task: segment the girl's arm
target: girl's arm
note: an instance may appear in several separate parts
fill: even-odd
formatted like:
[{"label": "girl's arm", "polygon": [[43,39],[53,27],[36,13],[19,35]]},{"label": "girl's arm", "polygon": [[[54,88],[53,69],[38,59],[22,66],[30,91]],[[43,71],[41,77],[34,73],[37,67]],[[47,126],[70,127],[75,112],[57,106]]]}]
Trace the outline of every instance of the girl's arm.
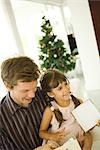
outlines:
[{"label": "girl's arm", "polygon": [[42,121],[40,127],[39,134],[41,138],[48,140],[52,140],[58,142],[63,138],[64,138],[65,134],[64,130],[54,133],[50,133],[48,130],[48,128],[50,124],[51,120],[53,116],[53,114],[52,110],[48,107],[46,107],[46,108],[43,115]]},{"label": "girl's arm", "polygon": [[50,124],[53,114],[51,113],[53,113],[49,107],[46,107],[46,109],[44,111],[41,123],[39,133],[40,137],[44,139],[48,139],[48,128]]},{"label": "girl's arm", "polygon": [[90,132],[89,132],[85,133],[85,135],[84,144],[82,150],[91,150],[93,142],[93,140],[92,136]]}]

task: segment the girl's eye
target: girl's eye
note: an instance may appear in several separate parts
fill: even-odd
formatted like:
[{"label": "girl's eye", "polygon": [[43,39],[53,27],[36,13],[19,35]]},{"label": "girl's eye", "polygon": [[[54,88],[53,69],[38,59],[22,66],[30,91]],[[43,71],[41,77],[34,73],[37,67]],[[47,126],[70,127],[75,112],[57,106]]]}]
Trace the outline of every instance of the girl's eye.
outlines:
[{"label": "girl's eye", "polygon": [[68,80],[67,82],[66,80],[65,85],[68,86],[69,84]]},{"label": "girl's eye", "polygon": [[62,88],[63,87],[58,87],[58,90],[61,90]]}]

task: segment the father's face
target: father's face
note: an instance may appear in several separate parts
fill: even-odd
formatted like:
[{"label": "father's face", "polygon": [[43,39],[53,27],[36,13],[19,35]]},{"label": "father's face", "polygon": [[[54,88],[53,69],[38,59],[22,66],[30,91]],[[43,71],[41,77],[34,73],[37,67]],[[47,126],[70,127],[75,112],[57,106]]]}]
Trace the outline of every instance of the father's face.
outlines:
[{"label": "father's face", "polygon": [[35,93],[37,89],[37,81],[25,82],[20,82],[20,80],[16,86],[14,86],[14,88],[10,90],[10,94],[12,98],[15,102],[16,103],[20,105],[20,106],[27,107],[29,103],[33,102],[32,101],[32,98],[35,97]]}]

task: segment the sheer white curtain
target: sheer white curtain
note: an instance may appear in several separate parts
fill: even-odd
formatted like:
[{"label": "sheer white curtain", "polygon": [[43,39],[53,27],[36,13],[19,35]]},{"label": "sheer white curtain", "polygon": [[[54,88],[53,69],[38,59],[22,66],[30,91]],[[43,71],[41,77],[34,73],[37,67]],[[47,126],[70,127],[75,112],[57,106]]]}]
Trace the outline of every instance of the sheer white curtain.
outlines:
[{"label": "sheer white curtain", "polygon": [[[18,48],[16,42],[13,31],[12,30],[11,21],[10,23],[9,16],[11,14],[8,14],[9,4],[6,0],[0,0],[0,66],[2,62],[2,61],[7,58],[13,56],[18,55],[19,51],[18,53]],[[0,99],[5,95],[6,91],[6,90],[0,77]],[[6,6],[8,6],[8,9],[6,9]]]},{"label": "sheer white curtain", "polygon": [[6,5],[5,0],[4,1],[0,0],[0,52],[1,50],[0,58],[0,62],[7,57],[8,57],[17,53],[18,53],[18,50],[15,39],[12,29],[10,19],[9,21],[8,13],[6,9]]},{"label": "sheer white curtain", "polygon": [[38,55],[39,53],[39,39],[40,39],[42,35],[41,33],[42,17],[45,15],[47,19],[49,19],[53,27],[54,32],[57,36],[63,40],[67,48],[68,47],[69,49],[68,44],[67,36],[66,32],[65,27],[64,25],[62,16],[60,7],[55,5],[45,4],[37,2],[39,3],[37,3],[30,0],[31,1],[23,0],[18,1],[14,0],[11,0],[12,5],[14,13],[16,20],[16,22],[21,39],[23,46],[24,50],[24,54],[29,56],[33,58],[38,65],[39,65]]}]

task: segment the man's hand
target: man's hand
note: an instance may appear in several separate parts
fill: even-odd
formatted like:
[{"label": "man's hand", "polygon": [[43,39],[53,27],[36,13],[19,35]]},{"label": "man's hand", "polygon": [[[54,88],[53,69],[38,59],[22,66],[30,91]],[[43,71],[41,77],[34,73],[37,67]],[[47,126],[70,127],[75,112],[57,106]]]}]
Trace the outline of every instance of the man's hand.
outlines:
[{"label": "man's hand", "polygon": [[56,132],[51,134],[51,136],[50,140],[52,140],[58,143],[62,141],[65,137],[66,135],[65,128],[62,129]]}]

